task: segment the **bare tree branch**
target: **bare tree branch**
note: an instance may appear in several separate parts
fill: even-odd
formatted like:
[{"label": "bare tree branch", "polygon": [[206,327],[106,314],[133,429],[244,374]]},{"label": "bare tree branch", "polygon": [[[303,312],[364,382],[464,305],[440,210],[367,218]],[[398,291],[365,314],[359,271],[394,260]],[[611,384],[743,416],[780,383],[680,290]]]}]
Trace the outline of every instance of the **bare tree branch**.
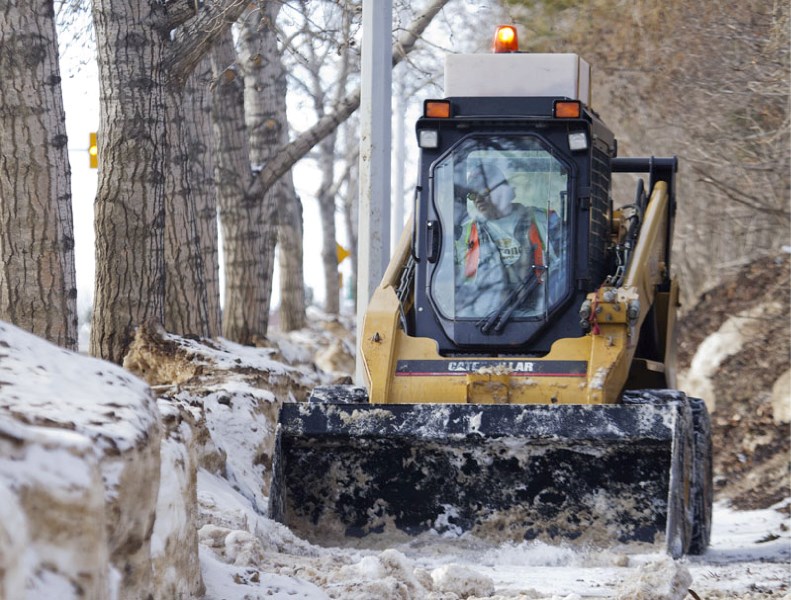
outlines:
[{"label": "bare tree branch", "polygon": [[[248,192],[250,196],[261,198],[264,192],[269,188],[300,159],[306,155],[314,146],[333,131],[352,114],[356,111],[360,104],[361,92],[359,87],[344,98],[338,105],[334,113],[328,114],[286,146],[271,160],[265,166],[259,173]],[[432,4],[411,23],[398,38],[394,45],[393,64],[397,64],[414,49],[416,43],[433,19],[450,0],[435,0]]]},{"label": "bare tree branch", "polygon": [[701,176],[700,181],[715,188],[724,196],[733,202],[747,207],[756,211],[770,213],[785,218],[791,217],[791,212],[770,206],[766,200],[746,193],[734,187],[729,186],[713,176],[703,169],[693,166],[693,170]]},{"label": "bare tree branch", "polygon": [[184,82],[197,65],[220,38],[242,14],[250,2],[247,0],[210,0],[203,5],[194,19],[187,22],[181,29],[177,38],[171,45],[169,55],[163,59],[163,67],[172,82]]},{"label": "bare tree branch", "polygon": [[177,27],[185,23],[190,19],[194,17],[198,8],[198,4],[197,0],[168,0],[161,3],[156,3],[152,5],[152,13],[156,22],[154,26],[164,33],[168,33]]}]

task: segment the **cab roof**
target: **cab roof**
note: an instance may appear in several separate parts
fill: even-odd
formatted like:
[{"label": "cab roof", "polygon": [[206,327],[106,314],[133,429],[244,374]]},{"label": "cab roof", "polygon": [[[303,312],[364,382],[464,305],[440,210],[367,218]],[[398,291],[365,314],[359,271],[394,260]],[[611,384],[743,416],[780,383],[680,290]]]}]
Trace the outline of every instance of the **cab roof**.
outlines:
[{"label": "cab roof", "polygon": [[445,97],[552,97],[579,100],[587,107],[591,107],[591,69],[589,64],[577,54],[511,53],[499,54],[451,54],[446,57],[445,68]]}]

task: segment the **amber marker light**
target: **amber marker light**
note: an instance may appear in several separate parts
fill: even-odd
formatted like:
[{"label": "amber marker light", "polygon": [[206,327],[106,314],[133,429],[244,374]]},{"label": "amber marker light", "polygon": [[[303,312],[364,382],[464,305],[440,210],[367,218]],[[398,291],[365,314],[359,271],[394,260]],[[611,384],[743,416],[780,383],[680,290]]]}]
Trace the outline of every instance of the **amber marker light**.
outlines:
[{"label": "amber marker light", "polygon": [[427,100],[424,104],[424,116],[428,118],[450,118],[451,114],[451,106],[450,101],[444,100]]},{"label": "amber marker light", "polygon": [[516,28],[509,25],[504,25],[497,28],[494,39],[493,49],[494,53],[507,53],[518,52],[518,40]]},{"label": "amber marker light", "polygon": [[581,101],[565,101],[559,100],[554,103],[553,113],[556,118],[580,118],[582,113],[581,108]]}]

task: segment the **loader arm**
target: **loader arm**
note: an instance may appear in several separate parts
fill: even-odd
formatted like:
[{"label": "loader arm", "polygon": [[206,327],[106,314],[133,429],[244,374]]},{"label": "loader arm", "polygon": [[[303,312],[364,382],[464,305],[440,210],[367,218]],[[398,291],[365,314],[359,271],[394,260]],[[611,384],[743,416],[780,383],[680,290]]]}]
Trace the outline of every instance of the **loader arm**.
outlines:
[{"label": "loader arm", "polygon": [[[635,356],[639,335],[647,315],[655,304],[658,287],[669,282],[668,266],[665,261],[668,244],[667,238],[669,211],[668,183],[664,181],[656,181],[648,201],[638,241],[626,271],[623,286],[616,288],[603,286],[589,295],[583,306],[582,315],[587,318],[591,328],[589,336],[590,346],[589,379],[587,398],[589,403],[609,403],[618,398],[625,387]],[[648,367],[664,374],[665,364],[654,361]],[[663,310],[675,310],[671,305]]]}]

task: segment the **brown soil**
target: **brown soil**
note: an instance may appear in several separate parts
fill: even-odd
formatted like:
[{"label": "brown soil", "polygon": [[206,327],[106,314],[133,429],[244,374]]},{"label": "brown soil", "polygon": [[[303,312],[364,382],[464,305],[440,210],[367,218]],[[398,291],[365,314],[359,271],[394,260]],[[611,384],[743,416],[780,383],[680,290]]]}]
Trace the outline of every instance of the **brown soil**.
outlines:
[{"label": "brown soil", "polygon": [[759,329],[760,333],[747,341],[741,351],[727,358],[721,365],[715,377],[716,406],[712,416],[714,455],[715,498],[729,500],[738,509],[765,508],[791,496],[789,423],[775,424],[771,400],[771,389],[777,378],[791,367],[790,272],[791,258],[787,252],[755,261],[745,266],[724,282],[702,295],[697,304],[682,317],[679,335],[679,368],[687,368],[696,349],[705,338],[718,330],[729,317],[765,302],[779,302],[783,308],[780,317],[767,317]]}]

